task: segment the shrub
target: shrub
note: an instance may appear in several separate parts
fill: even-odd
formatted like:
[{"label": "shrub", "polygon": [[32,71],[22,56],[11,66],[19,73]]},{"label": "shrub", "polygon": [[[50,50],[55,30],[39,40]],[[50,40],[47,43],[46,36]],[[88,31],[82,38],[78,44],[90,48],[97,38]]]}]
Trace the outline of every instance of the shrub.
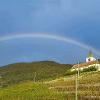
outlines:
[{"label": "shrub", "polygon": [[77,73],[76,69],[75,71],[71,71],[69,70],[64,74],[67,75],[73,75]]},{"label": "shrub", "polygon": [[[80,73],[86,72],[97,71],[97,68],[94,66],[92,66],[88,68],[84,68],[83,70],[80,70]],[[68,70],[65,74],[65,76],[68,75],[73,75],[77,73],[76,69],[75,71]]]},{"label": "shrub", "polygon": [[91,67],[83,69],[82,73],[83,72],[88,72],[93,71],[97,71],[97,68],[95,66],[91,66]]}]

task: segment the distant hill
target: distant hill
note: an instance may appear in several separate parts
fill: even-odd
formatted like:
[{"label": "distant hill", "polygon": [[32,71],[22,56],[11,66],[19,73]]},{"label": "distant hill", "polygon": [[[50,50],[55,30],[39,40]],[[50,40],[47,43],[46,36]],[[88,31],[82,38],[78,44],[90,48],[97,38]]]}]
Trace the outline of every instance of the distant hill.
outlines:
[{"label": "distant hill", "polygon": [[61,64],[51,61],[39,61],[41,62],[37,62],[23,63],[17,63],[8,65],[1,67],[0,68],[0,76],[1,74],[0,84],[4,86],[8,86],[9,85],[18,83],[24,81],[28,80],[43,81],[53,79],[64,75],[66,71],[72,67],[72,65],[68,64]]}]

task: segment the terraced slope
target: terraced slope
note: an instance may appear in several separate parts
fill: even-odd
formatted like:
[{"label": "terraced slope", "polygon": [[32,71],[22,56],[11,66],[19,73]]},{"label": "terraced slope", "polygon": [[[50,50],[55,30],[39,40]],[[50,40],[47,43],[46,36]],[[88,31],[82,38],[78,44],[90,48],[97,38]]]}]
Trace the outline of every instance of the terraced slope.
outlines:
[{"label": "terraced slope", "polygon": [[[89,73],[84,73],[80,74],[78,84],[78,96],[79,100],[93,100],[91,99],[96,100],[100,100],[100,72],[87,72]],[[73,76],[62,78],[58,79],[60,80],[54,81],[49,82],[50,85],[51,83],[51,89],[52,89],[59,92],[67,93],[69,97],[74,97],[75,95],[76,86],[75,88],[76,84],[76,77],[75,75],[71,75]],[[74,98],[72,99],[74,100]]]}]

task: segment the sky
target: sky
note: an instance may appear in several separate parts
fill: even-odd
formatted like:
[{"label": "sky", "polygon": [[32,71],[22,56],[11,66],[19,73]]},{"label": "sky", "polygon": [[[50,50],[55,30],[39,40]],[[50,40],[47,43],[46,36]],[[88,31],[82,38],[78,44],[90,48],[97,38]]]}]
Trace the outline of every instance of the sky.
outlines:
[{"label": "sky", "polygon": [[[90,46],[98,50],[99,52],[100,47],[99,42],[100,44],[100,38],[99,40],[100,34],[100,0],[0,0],[0,38],[7,36],[17,35],[24,34],[43,34],[54,35],[63,37],[68,38],[68,37],[79,42]],[[0,66],[12,63],[19,62],[24,62],[29,61],[27,62],[33,61],[50,60],[54,60],[61,63],[76,63],[78,59],[80,61],[84,61],[87,55],[88,52],[89,51],[76,45],[71,43],[66,43],[62,41],[52,39],[36,38],[32,38],[26,37],[24,38],[7,40],[3,41],[0,41]],[[100,56],[96,54],[93,52],[96,57],[99,58]]]}]

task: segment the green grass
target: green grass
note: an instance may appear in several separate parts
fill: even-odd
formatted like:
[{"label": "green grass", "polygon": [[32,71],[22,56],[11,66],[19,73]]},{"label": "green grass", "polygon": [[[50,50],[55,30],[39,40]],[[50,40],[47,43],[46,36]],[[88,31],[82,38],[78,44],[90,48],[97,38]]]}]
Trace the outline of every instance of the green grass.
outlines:
[{"label": "green grass", "polygon": [[38,83],[30,82],[24,82],[26,83],[21,83],[16,85],[1,89],[0,90],[0,100],[64,100],[67,96],[67,94],[65,93],[60,93],[60,92],[58,93],[55,91],[50,90],[48,85],[44,84],[39,82],[40,83],[36,82]]}]

